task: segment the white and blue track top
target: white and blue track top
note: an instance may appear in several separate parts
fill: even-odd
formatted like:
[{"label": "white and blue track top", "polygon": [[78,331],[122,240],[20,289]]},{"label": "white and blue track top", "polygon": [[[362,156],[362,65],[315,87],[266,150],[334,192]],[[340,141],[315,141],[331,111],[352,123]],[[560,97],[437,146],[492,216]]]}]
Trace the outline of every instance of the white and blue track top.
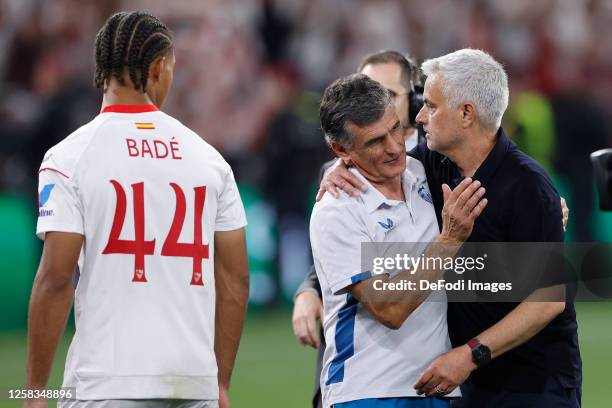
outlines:
[{"label": "white and blue track top", "polygon": [[[423,166],[419,161],[407,157],[407,170],[401,175],[406,201],[388,200],[356,170],[351,169],[369,188],[357,198],[343,193],[338,200],[328,194],[314,206],[310,224],[310,236],[315,266],[322,290],[324,306],[324,333],[327,346],[324,354],[321,382],[324,407],[337,403],[369,398],[410,397],[417,396],[413,386],[421,374],[434,359],[451,348],[447,328],[447,305],[444,291],[435,292],[413,312],[398,330],[389,329],[375,319],[345,288],[371,276],[370,272],[361,270],[361,242],[428,242],[433,240],[439,232],[435,214]],[[450,396],[460,396],[457,388]]]}]

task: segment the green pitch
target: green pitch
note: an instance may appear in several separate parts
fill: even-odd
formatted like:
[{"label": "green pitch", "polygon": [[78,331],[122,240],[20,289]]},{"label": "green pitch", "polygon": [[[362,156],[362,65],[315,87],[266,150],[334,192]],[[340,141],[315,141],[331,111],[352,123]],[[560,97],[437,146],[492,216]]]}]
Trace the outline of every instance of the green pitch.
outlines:
[{"label": "green pitch", "polygon": [[[303,408],[308,406],[311,393],[316,354],[314,350],[300,347],[292,336],[290,314],[286,311],[251,314],[248,318],[234,373],[230,396],[233,408],[247,407],[252,408],[266,407]],[[612,365],[612,329],[610,325],[612,313],[612,304],[583,304],[577,304],[580,340],[584,367],[583,406],[587,408],[600,408],[609,407],[612,399],[609,395],[609,369]],[[26,348],[25,333],[21,332],[5,333],[0,333],[0,389],[20,387],[24,382]],[[53,369],[51,386],[60,386],[64,359],[70,337],[66,337],[58,353],[58,360]],[[20,407],[21,403],[0,402],[0,407]]]}]

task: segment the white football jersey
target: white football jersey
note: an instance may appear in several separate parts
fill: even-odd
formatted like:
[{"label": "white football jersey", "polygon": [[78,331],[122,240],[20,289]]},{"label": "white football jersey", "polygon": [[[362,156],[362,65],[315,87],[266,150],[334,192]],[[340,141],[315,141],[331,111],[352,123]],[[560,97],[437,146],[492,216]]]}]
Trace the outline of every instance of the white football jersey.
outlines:
[{"label": "white football jersey", "polygon": [[85,237],[79,264],[80,277],[75,294],[76,331],[67,356],[63,386],[76,388],[77,399],[218,399],[217,367],[214,351],[215,325],[214,232],[240,229],[246,225],[245,214],[231,168],[217,151],[184,125],[150,105],[113,105],[48,151],[39,171],[39,215],[36,234],[43,239],[46,232],[55,231],[79,233]]}]

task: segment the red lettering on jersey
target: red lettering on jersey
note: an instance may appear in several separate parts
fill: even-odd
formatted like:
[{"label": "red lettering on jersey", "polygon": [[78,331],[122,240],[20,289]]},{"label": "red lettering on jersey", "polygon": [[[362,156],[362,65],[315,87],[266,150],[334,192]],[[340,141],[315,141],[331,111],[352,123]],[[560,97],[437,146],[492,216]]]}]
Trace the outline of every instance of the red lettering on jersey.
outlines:
[{"label": "red lettering on jersey", "polygon": [[178,142],[174,141],[170,142],[170,147],[172,154],[172,158],[176,160],[180,160],[183,158],[174,154],[176,153],[174,152],[179,153],[179,147]]},{"label": "red lettering on jersey", "polygon": [[144,159],[145,155],[146,154],[147,154],[151,157],[149,158],[154,158],[152,151],[146,139],[143,139],[142,142],[142,146],[141,155]]},{"label": "red lettering on jersey", "polygon": [[153,255],[155,247],[155,239],[148,241],[144,240],[145,230],[144,197],[144,182],[132,184],[134,209],[134,214],[135,240],[123,240],[119,238],[124,224],[126,212],[126,194],[122,186],[115,180],[110,180],[116,192],[117,200],[113,222],[108,242],[102,254],[132,254],[135,256],[133,282],[147,282],[145,271],[145,255]]},{"label": "red lettering on jersey", "polygon": [[[163,141],[157,140],[153,141],[155,153],[155,157],[159,159],[162,159],[167,157],[169,153],[168,154],[168,149],[166,145]],[[160,152],[159,147],[163,148],[163,154],[161,153]]]},{"label": "red lettering on jersey", "polygon": [[[174,141],[169,143],[170,146],[162,140],[155,139],[151,140],[143,139],[139,141],[127,138],[126,141],[128,149],[128,153],[130,157],[136,157],[162,159],[168,158],[170,157],[175,160],[180,160],[183,158],[179,156],[179,147],[178,142]],[[151,143],[153,144],[153,148],[151,147]]]},{"label": "red lettering on jersey", "polygon": [[134,157],[135,157],[139,156],[139,152],[137,146],[136,140],[132,139],[126,139],[127,146],[128,148],[128,152],[129,156]]},{"label": "red lettering on jersey", "polygon": [[204,210],[206,191],[206,186],[194,187],[195,196],[194,229],[194,243],[179,243],[178,241],[183,225],[185,219],[186,203],[185,195],[181,187],[174,183],[169,183],[176,195],[176,206],[175,213],[172,224],[162,248],[161,254],[165,256],[192,257],[193,261],[193,267],[192,278],[190,284],[193,285],[203,286],[202,273],[202,259],[209,259],[209,244],[202,245],[202,239],[203,232],[202,227],[202,218]]}]

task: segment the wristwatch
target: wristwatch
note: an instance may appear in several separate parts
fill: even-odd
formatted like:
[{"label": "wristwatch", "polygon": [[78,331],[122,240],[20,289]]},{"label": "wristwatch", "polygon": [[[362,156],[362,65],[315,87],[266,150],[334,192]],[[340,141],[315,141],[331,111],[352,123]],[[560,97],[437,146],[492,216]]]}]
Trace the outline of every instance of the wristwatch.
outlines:
[{"label": "wristwatch", "polygon": [[479,339],[473,338],[466,343],[470,347],[472,355],[472,361],[479,367],[480,367],[488,363],[491,359],[491,352],[489,348],[485,345],[480,343]]}]

